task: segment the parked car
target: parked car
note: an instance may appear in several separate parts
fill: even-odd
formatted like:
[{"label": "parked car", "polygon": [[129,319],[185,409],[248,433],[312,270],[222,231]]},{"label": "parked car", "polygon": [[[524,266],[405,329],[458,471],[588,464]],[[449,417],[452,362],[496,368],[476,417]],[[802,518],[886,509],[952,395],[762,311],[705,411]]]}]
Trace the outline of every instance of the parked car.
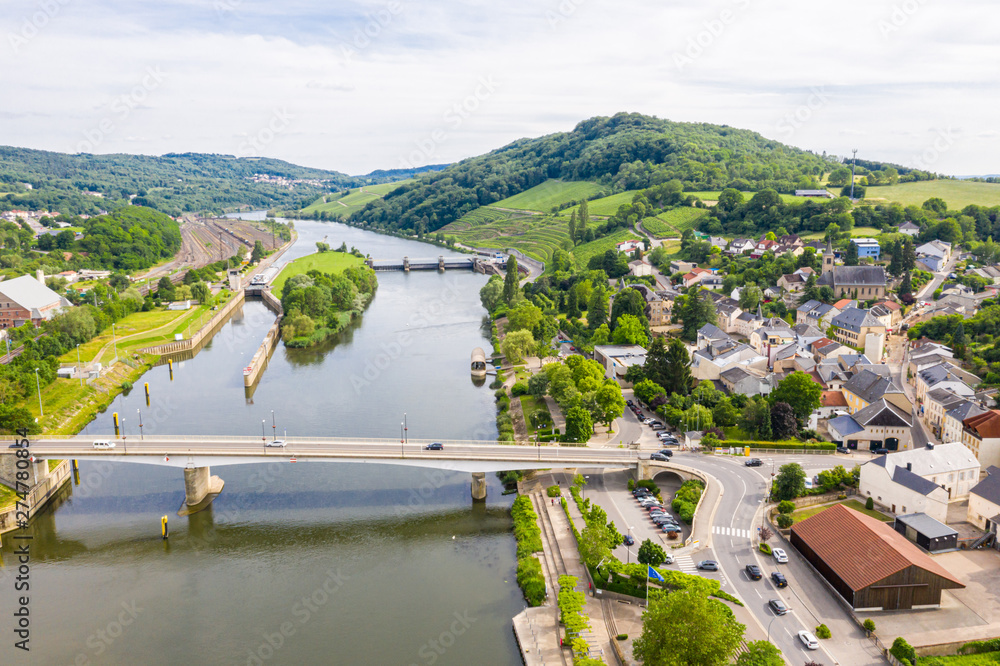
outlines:
[{"label": "parked car", "polygon": [[655,419],[650,418],[646,418],[642,420],[643,424],[650,425],[653,421]]},{"label": "parked car", "polygon": [[669,553],[668,552],[665,556],[664,564],[673,564],[675,560],[673,555]]},{"label": "parked car", "polygon": [[788,583],[786,578],[783,573],[777,572],[773,572],[771,575],[771,579],[773,583],[776,587],[781,588],[787,587]]},{"label": "parked car", "polygon": [[851,450],[847,447],[843,446],[838,446],[836,450],[837,450],[838,453],[846,454],[850,454]]},{"label": "parked car", "polygon": [[623,543],[627,546],[631,546],[635,544],[634,538],[630,535],[625,535],[623,538]]},{"label": "parked car", "polygon": [[629,399],[630,400],[626,400],[626,405],[630,407],[631,407],[634,405],[633,401]]},{"label": "parked car", "polygon": [[883,447],[884,448],[877,448],[873,450],[873,453],[880,455],[888,454],[889,450],[888,449]]},{"label": "parked car", "polygon": [[753,467],[760,466],[763,464],[761,459],[757,458],[751,458],[745,462],[745,466],[749,467]]},{"label": "parked car", "polygon": [[780,548],[772,548],[772,554],[776,562],[781,563],[788,563],[788,558],[786,552]]},{"label": "parked car", "polygon": [[634,497],[639,498],[643,496],[651,496],[652,492],[646,488],[640,487],[633,490],[632,493]]},{"label": "parked car", "polygon": [[287,443],[283,440],[273,440],[266,443],[266,447],[285,447]]},{"label": "parked car", "polygon": [[425,450],[443,450],[443,444],[438,442],[434,442],[425,446]]},{"label": "parked car", "polygon": [[672,434],[668,432],[664,431],[659,431],[657,434],[658,439],[671,441],[676,444],[677,438]]},{"label": "parked car", "polygon": [[655,432],[661,432],[666,430],[666,426],[665,426],[661,424],[657,425],[658,424],[653,424],[652,426],[651,424],[651,429]]},{"label": "parked car", "polygon": [[650,455],[650,460],[663,461],[668,461],[669,457],[659,452],[655,452]]},{"label": "parked car", "polygon": [[718,571],[718,563],[713,560],[702,560],[697,565],[697,569],[703,570],[714,571]]},{"label": "parked car", "polygon": [[668,449],[661,449],[661,450],[657,452],[669,458],[673,456],[673,451]]},{"label": "parked car", "polygon": [[815,650],[819,648],[818,641],[812,633],[806,630],[800,630],[797,635],[800,640],[808,649]]},{"label": "parked car", "polygon": [[782,615],[787,614],[788,610],[785,604],[781,600],[777,599],[771,599],[768,603],[769,607],[771,608],[775,615]]},{"label": "parked car", "polygon": [[758,565],[754,564],[749,564],[745,566],[745,570],[750,579],[754,580],[758,580],[762,579],[762,574],[760,569]]},{"label": "parked car", "polygon": [[660,526],[663,532],[668,533],[672,532],[679,533],[682,531],[681,527],[676,524],[664,524]]}]

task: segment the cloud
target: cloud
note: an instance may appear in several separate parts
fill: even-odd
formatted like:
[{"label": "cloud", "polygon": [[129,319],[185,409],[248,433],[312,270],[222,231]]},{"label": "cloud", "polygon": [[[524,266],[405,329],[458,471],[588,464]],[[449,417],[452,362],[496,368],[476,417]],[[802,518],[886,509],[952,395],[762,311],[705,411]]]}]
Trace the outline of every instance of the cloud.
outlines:
[{"label": "cloud", "polygon": [[[0,22],[1,143],[70,152],[110,114],[116,122],[92,152],[126,151],[149,153],[195,151],[237,154],[246,137],[266,135],[276,112],[287,110],[288,126],[260,149],[266,156],[353,173],[395,167],[435,130],[447,133],[425,162],[451,161],[486,152],[517,138],[567,130],[586,117],[635,110],[680,121],[719,123],[744,128],[818,152],[846,154],[856,146],[865,157],[904,163],[926,150],[929,129],[965,128],[935,166],[943,172],[995,172],[996,108],[1000,98],[999,48],[981,16],[993,6],[978,0],[962,0],[947,4],[847,0],[836,7],[783,0],[649,3],[636,0],[527,0],[418,3],[413,0],[322,2],[96,0],[85,5],[53,0],[58,10],[26,40],[22,35],[40,6],[31,0],[9,3]],[[148,67],[159,67],[164,77],[125,118],[115,115],[110,104],[141,87]],[[493,77],[497,88],[453,128],[447,114],[473,94],[483,77]],[[829,93],[820,107],[809,99],[818,86]],[[15,50],[10,44],[11,35],[25,41]]]}]

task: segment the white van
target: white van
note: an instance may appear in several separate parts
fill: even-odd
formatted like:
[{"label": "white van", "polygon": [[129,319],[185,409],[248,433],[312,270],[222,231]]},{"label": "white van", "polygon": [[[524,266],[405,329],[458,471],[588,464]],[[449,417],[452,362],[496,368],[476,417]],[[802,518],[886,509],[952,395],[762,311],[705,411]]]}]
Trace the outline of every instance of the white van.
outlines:
[{"label": "white van", "polygon": [[103,439],[93,441],[93,447],[96,449],[113,449],[116,445],[114,441]]}]

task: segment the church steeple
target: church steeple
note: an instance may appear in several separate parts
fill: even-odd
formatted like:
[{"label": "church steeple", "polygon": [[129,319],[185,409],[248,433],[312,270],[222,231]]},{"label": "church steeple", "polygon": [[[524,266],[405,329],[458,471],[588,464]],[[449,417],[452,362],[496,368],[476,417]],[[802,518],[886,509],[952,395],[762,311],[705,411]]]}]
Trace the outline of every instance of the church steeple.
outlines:
[{"label": "church steeple", "polygon": [[760,303],[758,303],[757,317],[760,321],[761,320],[763,319],[762,314],[762,308]]},{"label": "church steeple", "polygon": [[826,248],[823,254],[821,273],[821,275],[833,270],[834,265],[834,260],[835,256],[832,248],[832,244],[830,240],[828,240]]}]

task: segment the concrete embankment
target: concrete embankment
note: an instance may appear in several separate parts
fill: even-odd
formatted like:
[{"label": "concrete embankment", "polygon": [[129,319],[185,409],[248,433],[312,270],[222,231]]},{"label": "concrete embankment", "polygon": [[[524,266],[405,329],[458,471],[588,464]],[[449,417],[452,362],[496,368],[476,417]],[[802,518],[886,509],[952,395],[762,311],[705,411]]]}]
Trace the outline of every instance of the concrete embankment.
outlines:
[{"label": "concrete embankment", "polygon": [[[23,503],[29,507],[29,516],[34,516],[63,485],[69,481],[71,474],[71,464],[69,460],[63,460],[52,470],[39,475]],[[0,511],[0,534],[13,530],[18,528],[17,513],[19,509],[23,511],[23,506],[19,507],[15,505]],[[13,462],[16,456],[12,453],[4,455],[4,463]],[[39,467],[44,466],[47,471],[48,460],[39,461]]]}]

